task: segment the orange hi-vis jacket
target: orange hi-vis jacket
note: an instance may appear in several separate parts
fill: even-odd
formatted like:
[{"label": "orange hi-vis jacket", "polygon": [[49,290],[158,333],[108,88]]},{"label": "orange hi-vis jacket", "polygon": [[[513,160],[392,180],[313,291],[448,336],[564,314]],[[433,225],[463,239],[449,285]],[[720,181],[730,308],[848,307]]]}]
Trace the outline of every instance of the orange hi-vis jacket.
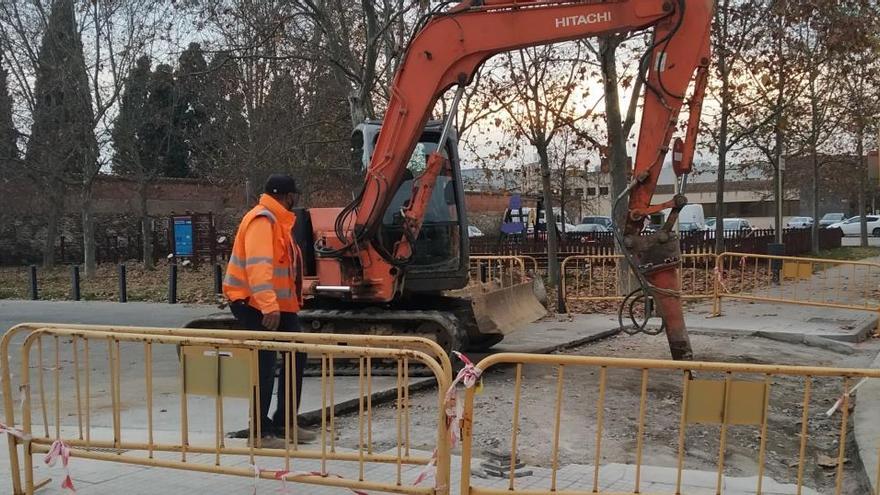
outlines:
[{"label": "orange hi-vis jacket", "polygon": [[223,284],[224,295],[231,301],[247,300],[249,305],[265,314],[276,311],[287,312],[298,312],[302,304],[302,268],[300,250],[291,237],[296,218],[294,214],[269,195],[263,194],[258,204],[244,216],[237,231]]}]

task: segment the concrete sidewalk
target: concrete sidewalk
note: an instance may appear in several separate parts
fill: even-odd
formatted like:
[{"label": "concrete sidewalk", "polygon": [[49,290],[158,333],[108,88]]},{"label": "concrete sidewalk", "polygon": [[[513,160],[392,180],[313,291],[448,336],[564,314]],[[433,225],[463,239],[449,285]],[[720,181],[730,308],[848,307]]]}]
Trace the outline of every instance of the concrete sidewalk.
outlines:
[{"label": "concrete sidewalk", "polygon": [[[256,482],[252,477],[221,475],[103,462],[74,458],[69,465],[76,492],[87,495],[142,495],[162,493],[203,493],[239,495],[253,493],[266,494],[284,492],[280,481],[262,479]],[[630,493],[635,489],[635,465],[613,464],[600,465],[598,486],[600,490],[617,493]],[[640,493],[675,493],[677,470],[670,467],[642,465],[640,476]],[[592,465],[570,464],[559,469],[555,476],[557,490],[592,491],[594,470]],[[684,469],[682,473],[682,493],[689,495],[716,495],[716,472]],[[552,469],[525,466],[519,471],[531,473],[515,479],[515,490],[547,490],[551,487]],[[741,477],[725,476],[721,482],[724,495],[747,495],[756,493],[757,477]],[[395,484],[398,478],[396,464],[367,464],[363,478],[369,481]],[[817,491],[804,487],[800,493],[795,485],[779,483],[764,476],[762,493],[766,495],[818,495]],[[52,481],[39,493],[52,494],[66,493],[59,487],[63,472],[58,466],[50,468],[41,465],[36,468],[35,480],[51,477]],[[473,459],[470,486],[506,490],[510,481],[506,478],[481,478],[478,474],[481,460]],[[351,490],[288,482],[288,493],[307,493],[311,495],[350,494]],[[327,470],[333,477],[340,476],[348,480],[357,480],[359,468],[356,462],[327,461]],[[461,494],[461,457],[456,455],[452,457],[450,495]],[[252,466],[247,456],[223,456],[222,465],[250,471]],[[410,487],[424,468],[403,465],[400,476],[401,485]],[[289,470],[299,472],[320,471],[320,460],[294,460]],[[260,458],[255,462],[260,469],[279,470],[285,468],[283,459]],[[188,463],[213,465],[215,456],[189,454]],[[159,459],[179,459],[179,454],[156,454]],[[412,450],[412,456],[430,457],[430,452]],[[429,477],[421,486],[431,486],[435,481]],[[337,451],[358,452],[348,448]],[[396,450],[384,452],[394,455]]]},{"label": "concrete sidewalk", "polygon": [[[878,477],[880,473],[880,459],[878,459],[878,449],[880,449],[880,401],[880,379],[869,380],[856,391],[856,406],[853,417],[855,438],[861,459],[875,492],[880,488]],[[871,367],[880,369],[880,355],[878,355]]]}]

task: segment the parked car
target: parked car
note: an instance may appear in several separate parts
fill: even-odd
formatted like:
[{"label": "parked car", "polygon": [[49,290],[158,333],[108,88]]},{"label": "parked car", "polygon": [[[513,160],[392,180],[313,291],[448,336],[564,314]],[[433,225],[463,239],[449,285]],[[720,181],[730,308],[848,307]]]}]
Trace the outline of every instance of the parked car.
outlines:
[{"label": "parked car", "polygon": [[[749,235],[753,232],[754,228],[747,219],[739,218],[725,218],[723,222],[724,237],[727,238],[740,237]],[[715,234],[714,224],[713,227],[709,231],[708,238],[714,238]]]},{"label": "parked car", "polygon": [[826,228],[833,224],[841,222],[847,219],[843,213],[827,213],[819,220],[819,228]]},{"label": "parked car", "polygon": [[812,228],[814,221],[812,217],[800,216],[802,217],[792,217],[786,224],[786,228],[793,229],[803,229]]},{"label": "parked car", "polygon": [[[575,225],[566,222],[565,225],[565,230],[564,228],[565,233],[573,232],[576,227]],[[559,222],[556,223],[558,233],[559,231],[561,234],[563,230],[563,224]]]},{"label": "parked car", "polygon": [[581,219],[580,225],[589,224],[596,224],[601,225],[609,229],[612,228],[613,222],[611,217],[603,216],[588,216]]},{"label": "parked car", "polygon": [[471,238],[476,238],[483,237],[484,233],[477,227],[472,225],[468,225],[468,237]]},{"label": "parked car", "polygon": [[566,231],[566,238],[574,240],[578,240],[582,243],[593,242],[597,240],[596,237],[597,234],[602,234],[611,232],[611,228],[610,228],[598,223],[583,223],[575,226],[571,229]]},{"label": "parked car", "polygon": [[[829,229],[840,229],[845,236],[859,236],[861,231],[860,222],[860,216],[854,216],[842,222],[835,223],[828,226]],[[880,216],[876,215],[866,215],[868,234],[876,237],[880,237]]]},{"label": "parked car", "polygon": [[607,232],[611,232],[611,227],[603,225],[599,223],[582,223],[575,226],[569,231],[572,233],[588,233]]},{"label": "parked car", "polygon": [[715,217],[707,217],[705,221],[705,226],[706,224],[707,229],[715,229],[716,219]]}]

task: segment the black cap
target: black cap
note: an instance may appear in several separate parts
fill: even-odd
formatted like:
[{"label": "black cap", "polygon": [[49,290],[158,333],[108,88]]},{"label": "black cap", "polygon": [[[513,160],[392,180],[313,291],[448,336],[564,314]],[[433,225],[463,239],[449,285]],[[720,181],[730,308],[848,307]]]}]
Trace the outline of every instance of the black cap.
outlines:
[{"label": "black cap", "polygon": [[300,193],[294,178],[285,174],[272,174],[267,180],[264,188],[264,192],[272,194]]}]

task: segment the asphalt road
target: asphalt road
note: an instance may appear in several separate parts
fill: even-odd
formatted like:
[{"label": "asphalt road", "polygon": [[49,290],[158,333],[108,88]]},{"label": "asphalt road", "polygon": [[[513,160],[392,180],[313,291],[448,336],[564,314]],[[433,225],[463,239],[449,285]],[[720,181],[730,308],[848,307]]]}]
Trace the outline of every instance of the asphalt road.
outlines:
[{"label": "asphalt road", "polygon": [[0,302],[0,331],[4,331],[18,323],[29,322],[96,324],[120,324],[140,326],[181,326],[189,320],[219,311],[216,306],[202,305],[179,305],[143,303],[133,302],[129,303],[82,301],[57,302],[4,300]]}]

